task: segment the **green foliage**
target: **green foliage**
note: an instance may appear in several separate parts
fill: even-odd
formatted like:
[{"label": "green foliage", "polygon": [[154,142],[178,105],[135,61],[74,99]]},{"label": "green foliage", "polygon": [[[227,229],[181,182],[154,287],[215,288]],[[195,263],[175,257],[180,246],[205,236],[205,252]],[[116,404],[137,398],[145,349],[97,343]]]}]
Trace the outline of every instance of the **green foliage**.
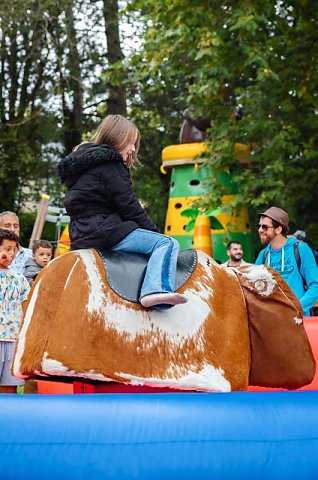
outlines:
[{"label": "green foliage", "polygon": [[47,107],[46,103],[50,97],[53,79],[50,75],[51,63],[49,37],[47,27],[47,18],[55,4],[47,0],[41,3],[31,0],[0,3],[1,14],[0,29],[1,37],[0,54],[1,58],[0,93],[1,100],[0,111],[1,118],[0,133],[0,210],[11,209],[18,210],[27,201],[32,200],[43,187],[51,176],[52,170],[52,156],[49,152],[51,142],[56,142],[60,139],[57,130],[58,119]]},{"label": "green foliage", "polygon": [[32,213],[26,212],[22,212],[19,214],[20,228],[20,241],[21,245],[25,247],[29,247],[29,240],[32,234],[34,224],[36,216],[36,212]]},{"label": "green foliage", "polygon": [[185,231],[188,232],[192,231],[194,229],[197,216],[202,215],[209,217],[211,229],[219,230],[225,228],[219,221],[216,217],[221,211],[220,209],[215,210],[211,211],[208,211],[201,207],[197,209],[195,208],[189,208],[185,209],[181,212],[181,216],[187,217],[191,218],[185,228]]},{"label": "green foliage", "polygon": [[[278,1],[262,0],[170,0],[166,2],[151,0],[131,0],[121,21],[137,25],[141,49],[109,67],[101,38],[104,33],[102,2],[67,0],[17,0],[9,2],[0,1],[0,71],[0,209],[18,209],[28,200],[44,191],[54,197],[59,205],[62,193],[55,175],[55,163],[61,157],[65,142],[70,146],[80,135],[93,130],[105,114],[110,86],[120,86],[123,77],[127,95],[128,116],[139,126],[142,138],[140,156],[143,166],[133,173],[135,190],[151,216],[162,230],[166,211],[169,176],[160,174],[161,152],[165,146],[177,143],[182,122],[182,111],[190,106],[197,115],[212,119],[207,138],[209,149],[208,161],[213,172],[209,199],[202,199],[200,207],[212,211],[220,206],[221,197],[227,191],[220,181],[222,172],[230,173],[239,186],[239,193],[227,208],[237,209],[248,204],[252,219],[259,209],[275,204],[289,210],[293,227],[305,230],[318,246],[318,211],[315,198],[318,190],[317,92],[318,88],[317,51],[318,13],[315,3],[308,0]],[[239,168],[234,146],[237,142],[250,146],[250,155]]]},{"label": "green foliage", "polygon": [[[24,212],[19,213],[20,227],[20,241],[22,246],[27,247],[29,246],[29,241],[32,234],[33,229],[36,218],[36,212],[28,212],[22,211]],[[55,224],[46,222],[44,226],[41,238],[47,240],[51,242],[55,245],[57,239],[56,234]]]},{"label": "green foliage", "polygon": [[[164,90],[170,85],[175,85],[176,89],[170,101],[180,105],[190,106],[199,114],[212,120],[208,135],[208,142],[211,155],[209,162],[215,174],[209,202],[212,208],[216,207],[224,188],[215,182],[218,172],[234,170],[238,162],[232,152],[236,141],[250,146],[250,156],[235,175],[235,180],[239,185],[239,193],[230,207],[234,209],[247,204],[252,212],[273,204],[288,209],[293,225],[308,230],[318,244],[318,211],[313,202],[318,189],[317,87],[318,83],[317,56],[318,11],[314,2],[303,0],[273,2],[269,0],[241,1],[172,0],[168,2],[145,1],[134,2],[145,13],[148,23],[144,44],[143,56],[148,85],[159,85]],[[180,77],[185,88],[179,89]]]},{"label": "green foliage", "polygon": [[163,232],[166,212],[170,175],[163,175],[160,171],[162,149],[168,145],[175,144],[178,137],[182,118],[180,112],[175,108],[172,91],[173,87],[168,84],[167,88],[163,88],[161,82],[152,81],[148,82],[145,61],[139,54],[131,57],[130,70],[127,81],[127,89],[130,100],[129,116],[139,128],[141,135],[141,143],[139,157],[143,167],[133,173],[135,192],[145,206],[148,213]]}]

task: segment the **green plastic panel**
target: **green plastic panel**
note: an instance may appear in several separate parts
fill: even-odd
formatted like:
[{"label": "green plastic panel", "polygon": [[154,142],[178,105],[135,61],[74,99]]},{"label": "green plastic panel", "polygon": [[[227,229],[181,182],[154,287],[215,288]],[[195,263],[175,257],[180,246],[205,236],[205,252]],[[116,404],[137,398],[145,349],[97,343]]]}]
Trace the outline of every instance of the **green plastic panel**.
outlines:
[{"label": "green plastic panel", "polygon": [[[204,165],[198,165],[197,170],[194,165],[184,165],[174,168],[173,167],[170,184],[170,192],[169,194],[170,198],[177,197],[194,197],[206,195],[207,187],[207,182],[211,176],[211,170]],[[234,195],[238,193],[237,185],[231,180],[232,175],[224,173],[217,176],[221,184],[228,187],[226,194],[230,195]]]}]

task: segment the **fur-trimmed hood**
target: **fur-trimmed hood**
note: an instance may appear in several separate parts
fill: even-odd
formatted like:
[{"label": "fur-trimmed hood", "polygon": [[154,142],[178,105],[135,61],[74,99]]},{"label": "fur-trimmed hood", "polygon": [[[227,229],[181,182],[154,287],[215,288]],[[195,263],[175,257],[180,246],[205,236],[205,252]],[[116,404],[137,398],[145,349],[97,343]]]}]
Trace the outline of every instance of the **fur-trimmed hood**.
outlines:
[{"label": "fur-trimmed hood", "polygon": [[72,152],[59,162],[57,169],[58,169],[58,174],[62,183],[69,187],[74,184],[77,178],[84,172],[94,167],[104,163],[113,162],[123,162],[123,158],[117,151],[105,144],[99,144],[86,142],[80,145],[78,149]]}]

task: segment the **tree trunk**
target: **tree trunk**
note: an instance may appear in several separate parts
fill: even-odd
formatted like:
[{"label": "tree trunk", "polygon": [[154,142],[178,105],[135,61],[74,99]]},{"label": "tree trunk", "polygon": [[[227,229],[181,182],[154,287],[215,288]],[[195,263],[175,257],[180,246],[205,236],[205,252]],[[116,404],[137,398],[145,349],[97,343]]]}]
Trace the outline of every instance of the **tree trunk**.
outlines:
[{"label": "tree trunk", "polygon": [[[40,104],[43,97],[43,70],[48,54],[46,31],[46,20],[37,0],[30,4],[26,14],[25,5],[21,0],[16,2],[8,2],[2,5],[0,25],[1,40],[0,49],[0,89],[1,93],[0,158],[0,210],[17,209],[22,197],[22,187],[26,185],[29,179],[36,176],[41,169],[40,165],[41,155],[38,139],[41,135],[38,129],[40,124],[37,116],[42,114]],[[34,98],[39,99],[35,110],[34,106]]]},{"label": "tree trunk", "polygon": [[78,145],[81,141],[83,125],[82,126],[83,112],[83,92],[81,70],[81,62],[77,46],[77,38],[74,20],[73,8],[71,4],[66,10],[66,25],[67,43],[69,54],[68,60],[69,74],[67,90],[72,97],[72,104],[70,108],[66,108],[64,103],[65,136],[65,149],[68,154],[74,146]]},{"label": "tree trunk", "polygon": [[103,10],[106,32],[107,48],[107,57],[112,78],[111,79],[108,86],[108,90],[109,94],[107,102],[107,113],[112,114],[120,114],[126,116],[127,112],[126,103],[126,91],[124,83],[125,77],[124,71],[116,70],[116,68],[123,58],[123,55],[121,50],[119,29],[118,12],[118,0],[103,0],[104,7]]}]

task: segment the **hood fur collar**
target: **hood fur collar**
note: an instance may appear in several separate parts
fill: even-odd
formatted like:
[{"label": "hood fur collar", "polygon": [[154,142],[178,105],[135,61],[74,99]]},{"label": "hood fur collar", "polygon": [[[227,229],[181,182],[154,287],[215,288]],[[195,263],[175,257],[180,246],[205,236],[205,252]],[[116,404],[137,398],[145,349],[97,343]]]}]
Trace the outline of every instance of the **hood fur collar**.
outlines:
[{"label": "hood fur collar", "polygon": [[118,152],[107,145],[103,144],[89,143],[88,142],[80,145],[78,149],[72,152],[63,159],[58,165],[58,174],[61,179],[61,182],[66,184],[67,186],[73,183],[77,177],[87,170],[104,163],[113,162],[123,162],[122,156]]}]

